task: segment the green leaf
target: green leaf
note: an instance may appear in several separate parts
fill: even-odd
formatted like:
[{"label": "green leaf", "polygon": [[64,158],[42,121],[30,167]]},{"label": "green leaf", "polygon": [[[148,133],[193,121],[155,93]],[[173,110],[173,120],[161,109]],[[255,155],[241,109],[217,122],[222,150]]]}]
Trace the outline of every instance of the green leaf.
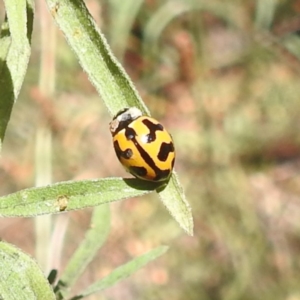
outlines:
[{"label": "green leaf", "polygon": [[140,269],[148,263],[153,260],[165,253],[168,250],[168,246],[162,246],[154,249],[145,254],[142,255],[119,267],[112,271],[109,275],[95,283],[90,286],[85,290],[78,296],[72,299],[79,299],[95,293],[101,291],[110,287],[120,281],[128,277]]},{"label": "green leaf", "polygon": [[0,270],[1,268],[0,277],[0,299],[10,300],[17,299],[19,300],[38,299],[56,300],[55,296],[48,282],[35,261],[16,247],[4,242],[0,242]]},{"label": "green leaf", "polygon": [[160,198],[170,213],[174,218],[187,233],[192,236],[193,234],[193,220],[192,215],[191,208],[189,204],[186,199],[177,177],[176,173],[173,173],[169,183],[166,187],[162,188],[158,188]]},{"label": "green leaf", "polygon": [[87,73],[90,80],[98,91],[111,114],[115,115],[121,108],[135,106],[141,109],[145,114],[149,114],[148,110],[129,79],[123,68],[113,55],[102,33],[98,30],[94,21],[88,11],[82,0],[59,0],[46,0],[54,18],[65,36],[71,47],[78,57],[80,64]]},{"label": "green leaf", "polygon": [[61,211],[67,211],[89,207],[138,196],[146,194],[157,188],[157,184],[150,184],[141,180],[135,179],[108,178],[104,179],[78,181],[62,182],[44,187],[40,187],[25,189],[6,196],[0,197],[0,216],[19,217],[27,217],[60,212]]},{"label": "green leaf", "polygon": [[30,55],[30,40],[32,31],[34,2],[31,0],[5,0],[6,16],[7,18],[1,27],[0,42],[0,125],[0,142],[3,140],[14,102],[18,97],[25,75]]},{"label": "green leaf", "polygon": [[[92,260],[101,246],[102,246],[106,239],[108,235],[110,228],[110,211],[108,205],[101,205],[94,210],[91,222],[90,228],[87,232],[84,239],[81,243],[74,254],[69,261],[60,279],[59,285],[68,288],[72,286],[84,271],[86,267]],[[67,298],[67,292],[62,291],[63,295]]]}]

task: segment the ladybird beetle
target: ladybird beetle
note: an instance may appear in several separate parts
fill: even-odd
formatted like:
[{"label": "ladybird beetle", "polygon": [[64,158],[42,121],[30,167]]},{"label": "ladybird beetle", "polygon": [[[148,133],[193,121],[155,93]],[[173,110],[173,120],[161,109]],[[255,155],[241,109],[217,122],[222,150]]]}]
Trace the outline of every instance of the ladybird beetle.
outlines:
[{"label": "ladybird beetle", "polygon": [[110,124],[110,129],[113,139],[113,143],[116,154],[119,160],[126,170],[136,177],[144,180],[153,181],[163,181],[168,180],[173,170],[175,159],[175,151],[173,141],[171,136],[159,122],[153,118],[142,115],[142,113],[137,107],[131,107],[121,111],[115,116]]}]

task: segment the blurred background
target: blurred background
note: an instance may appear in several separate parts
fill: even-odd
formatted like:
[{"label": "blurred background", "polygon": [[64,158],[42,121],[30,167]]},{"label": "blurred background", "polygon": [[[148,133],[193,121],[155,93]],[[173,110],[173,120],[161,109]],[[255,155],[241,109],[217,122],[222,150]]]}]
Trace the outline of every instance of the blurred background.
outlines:
[{"label": "blurred background", "polygon": [[[273,299],[300,300],[300,134],[300,16],[300,0],[259,0],[255,1],[233,0],[213,1],[191,0],[187,1],[141,0],[130,1],[106,0],[85,0],[86,5],[103,31],[114,53],[126,69],[154,117],[160,120],[173,135],[177,153],[176,169],[192,208],[195,225],[195,237],[188,237],[170,217],[155,194],[111,204],[112,214],[112,228],[108,240],[78,284],[78,290],[110,272],[115,267],[161,244],[171,245],[168,253],[131,277],[92,299],[171,299],[176,300],[229,299]],[[51,14],[41,6],[42,0],[37,5],[35,25],[32,41],[32,56],[21,94],[13,110],[2,151],[0,166],[1,196],[35,185],[37,131],[46,127],[51,133],[51,172],[52,182],[114,176],[128,176],[115,157],[108,128],[111,117],[57,28],[42,24]],[[16,245],[35,257],[35,236],[33,219],[0,219],[0,238]],[[61,270],[80,242],[89,223],[91,209],[68,213],[70,219],[62,255]],[[48,75],[51,93],[44,92],[42,83]],[[0,21],[5,17],[0,3]]]}]

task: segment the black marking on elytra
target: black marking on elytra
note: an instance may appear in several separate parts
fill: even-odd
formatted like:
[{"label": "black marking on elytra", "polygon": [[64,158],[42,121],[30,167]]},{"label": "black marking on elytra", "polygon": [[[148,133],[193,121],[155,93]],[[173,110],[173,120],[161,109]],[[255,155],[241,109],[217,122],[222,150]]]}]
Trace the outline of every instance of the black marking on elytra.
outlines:
[{"label": "black marking on elytra", "polygon": [[117,156],[120,161],[120,158],[129,159],[132,157],[133,153],[131,149],[129,148],[128,148],[123,151],[120,147],[118,141],[114,141],[114,148]]},{"label": "black marking on elytra", "polygon": [[154,180],[157,181],[168,178],[170,174],[170,170],[168,169],[166,170],[159,170],[159,171],[157,174],[156,172],[156,176]]},{"label": "black marking on elytra", "polygon": [[164,130],[163,126],[159,123],[158,124],[154,124],[151,120],[147,119],[145,119],[142,121],[145,126],[149,129],[149,134],[147,136],[147,143],[150,143],[156,140],[156,131],[162,131]]},{"label": "black marking on elytra", "polygon": [[170,172],[167,168],[167,170],[161,170],[161,169],[157,167],[155,163],[151,157],[137,141],[135,137],[132,140],[134,144],[139,152],[144,161],[148,164],[148,166],[152,168],[156,175],[156,177],[152,179],[155,181],[156,181],[160,180],[164,178],[167,178]]},{"label": "black marking on elytra", "polygon": [[141,177],[145,177],[147,174],[147,169],[144,167],[134,166],[133,166],[129,167],[129,169],[130,173],[135,174]]},{"label": "black marking on elytra", "polygon": [[137,135],[134,129],[130,127],[127,127],[125,130],[125,135],[128,141],[129,140],[133,140]]},{"label": "black marking on elytra", "polygon": [[157,156],[160,161],[166,161],[170,153],[174,152],[174,146],[172,141],[169,143],[162,142],[164,143],[162,143],[159,151],[158,156]]},{"label": "black marking on elytra", "polygon": [[131,149],[126,149],[124,152],[124,158],[129,159],[132,157],[133,153]]}]

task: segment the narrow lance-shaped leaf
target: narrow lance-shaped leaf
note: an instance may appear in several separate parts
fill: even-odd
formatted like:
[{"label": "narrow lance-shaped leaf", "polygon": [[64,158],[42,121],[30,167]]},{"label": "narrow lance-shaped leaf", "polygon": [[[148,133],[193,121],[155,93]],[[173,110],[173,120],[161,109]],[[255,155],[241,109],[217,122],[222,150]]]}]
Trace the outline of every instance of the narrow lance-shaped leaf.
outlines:
[{"label": "narrow lance-shaped leaf", "polygon": [[6,0],[4,1],[6,12],[6,19],[1,28],[0,41],[0,122],[0,142],[3,140],[14,102],[18,97],[25,75],[30,55],[30,40],[33,26],[33,18],[34,2],[31,0]]},{"label": "narrow lance-shaped leaf", "polygon": [[15,193],[0,197],[0,216],[19,217],[17,216],[27,217],[72,210],[77,209],[94,206],[146,194],[158,187],[154,184],[150,185],[140,180],[132,179],[106,178],[108,179],[103,179],[68,182],[62,182],[44,187],[31,188],[19,191]]},{"label": "narrow lance-shaped leaf", "polygon": [[170,183],[163,189],[159,193],[159,197],[170,213],[174,218],[189,235],[193,235],[193,220],[192,215],[191,208],[189,204],[186,199],[182,189],[178,181],[176,173],[174,173],[170,180]]},{"label": "narrow lance-shaped leaf", "polygon": [[58,285],[62,287],[66,287],[67,289],[63,288],[61,291],[65,298],[68,298],[68,291],[82,274],[87,266],[92,260],[95,256],[100,247],[102,246],[106,239],[108,235],[110,228],[110,210],[108,205],[102,205],[94,209],[89,230],[87,231],[84,239],[76,250],[74,254],[70,259],[63,273],[60,278]]},{"label": "narrow lance-shaped leaf", "polygon": [[168,250],[168,246],[162,246],[154,249],[145,254],[142,255],[119,267],[115,269],[107,276],[101,280],[98,281],[91,285],[78,296],[72,299],[80,299],[87,296],[108,288],[120,281],[128,277],[133,274],[146,265],[146,264],[162,255]]},{"label": "narrow lance-shaped leaf", "polygon": [[68,42],[78,57],[80,63],[88,75],[90,80],[98,91],[109,110],[114,116],[119,110],[125,106],[135,106],[139,108],[145,113],[149,114],[149,112],[139,96],[133,85],[122,67],[113,55],[103,35],[98,29],[93,19],[89,13],[83,1],[79,0],[59,0],[46,0],[52,14],[61,30],[63,31]]}]

